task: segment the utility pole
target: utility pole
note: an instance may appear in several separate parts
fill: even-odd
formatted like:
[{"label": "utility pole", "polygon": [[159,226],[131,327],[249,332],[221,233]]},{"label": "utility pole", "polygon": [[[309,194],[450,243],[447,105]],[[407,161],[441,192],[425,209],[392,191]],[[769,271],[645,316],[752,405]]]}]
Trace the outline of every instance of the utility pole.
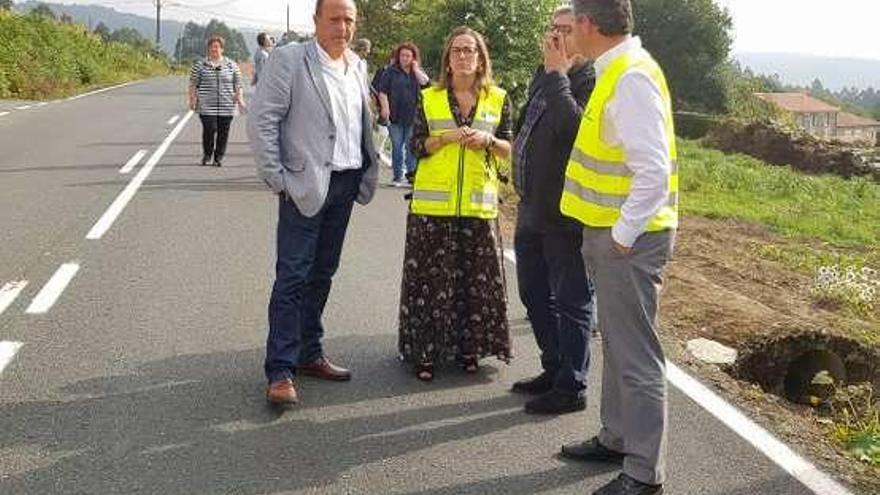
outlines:
[{"label": "utility pole", "polygon": [[289,33],[290,31],[290,5],[288,2],[287,7],[287,20],[286,24],[287,26],[286,33]]},{"label": "utility pole", "polygon": [[160,26],[161,18],[161,14],[162,0],[155,0],[156,10],[156,25],[155,38],[156,36],[155,42],[157,46],[161,46],[161,24]]}]

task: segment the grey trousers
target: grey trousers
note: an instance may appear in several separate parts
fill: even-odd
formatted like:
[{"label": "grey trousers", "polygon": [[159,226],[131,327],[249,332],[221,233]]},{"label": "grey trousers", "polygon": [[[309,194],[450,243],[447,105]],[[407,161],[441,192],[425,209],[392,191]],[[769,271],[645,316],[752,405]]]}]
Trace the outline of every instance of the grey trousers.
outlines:
[{"label": "grey trousers", "polygon": [[638,481],[651,484],[662,484],[665,480],[667,433],[667,388],[665,376],[665,358],[657,330],[659,292],[662,285],[662,270],[671,257],[675,235],[674,231],[647,233],[639,237],[629,255],[622,255],[613,250],[611,230],[607,228],[585,228],[582,251],[586,265],[593,278],[597,295],[599,326],[602,333],[603,369],[600,442],[606,447],[625,453],[623,472]]}]

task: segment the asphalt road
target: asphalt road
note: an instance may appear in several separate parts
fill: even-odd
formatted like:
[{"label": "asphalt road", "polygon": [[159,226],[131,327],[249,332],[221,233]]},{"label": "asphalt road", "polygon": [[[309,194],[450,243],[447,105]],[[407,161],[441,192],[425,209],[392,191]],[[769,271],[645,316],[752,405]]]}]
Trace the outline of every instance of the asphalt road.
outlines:
[{"label": "asphalt road", "polygon": [[[396,359],[396,316],[404,239],[405,204],[400,189],[382,188],[371,206],[357,208],[326,314],[328,354],[355,371],[354,381],[342,385],[301,379],[301,406],[282,413],[265,406],[262,360],[266,331],[266,305],[273,276],[276,201],[256,178],[242,118],[236,119],[224,168],[198,167],[200,125],[191,118],[102,239],[86,240],[87,233],[186,114],[183,108],[184,79],[165,77],[74,100],[12,111],[0,117],[0,283],[29,281],[0,316],[0,340],[8,351],[0,371],[0,494],[96,493],[219,494],[319,493],[474,494],[589,493],[617,475],[609,468],[561,461],[556,455],[562,443],[587,437],[597,430],[600,354],[595,346],[588,411],[558,418],[535,418],[521,412],[523,398],[508,393],[509,384],[538,370],[536,348],[509,273],[516,358],[511,366],[487,361],[476,378],[441,368],[434,384],[421,384]],[[804,494],[813,493],[677,389],[672,388],[668,494]],[[80,267],[46,314],[29,314],[26,310],[63,263]],[[133,172],[121,175],[119,168],[141,149],[148,153]]]}]

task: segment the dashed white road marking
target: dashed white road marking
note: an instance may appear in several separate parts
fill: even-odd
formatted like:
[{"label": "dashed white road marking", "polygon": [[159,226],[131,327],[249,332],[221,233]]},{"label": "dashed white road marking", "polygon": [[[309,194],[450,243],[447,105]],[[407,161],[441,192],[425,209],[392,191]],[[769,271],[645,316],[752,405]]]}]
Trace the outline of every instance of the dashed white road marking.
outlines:
[{"label": "dashed white road marking", "polygon": [[48,102],[41,102],[35,105],[38,107],[43,107],[49,104]]},{"label": "dashed white road marking", "polygon": [[15,110],[21,111],[26,110],[31,108],[31,105],[24,105],[22,106],[14,107]]},{"label": "dashed white road marking", "polygon": [[0,341],[0,375],[2,373],[15,356],[22,346],[23,344],[18,342]]},{"label": "dashed white road marking", "polygon": [[[853,495],[850,491],[827,475],[776,438],[766,430],[747,417],[736,408],[671,362],[667,361],[667,380],[697,404],[746,441],[782,469],[817,495]],[[505,249],[503,254],[506,259],[515,265],[517,259],[513,250]]]},{"label": "dashed white road marking", "polygon": [[181,115],[174,115],[174,116],[170,118],[167,122],[167,125],[173,125],[179,120],[180,116]]},{"label": "dashed white road marking", "polygon": [[190,110],[179,122],[153,154],[147,162],[119,195],[87,234],[85,239],[92,240],[99,240],[108,231],[158,163],[194,113]]},{"label": "dashed white road marking", "polygon": [[4,112],[0,112],[0,117],[2,117],[10,114],[10,112],[6,111],[2,111]]},{"label": "dashed white road marking", "polygon": [[147,150],[141,149],[134,154],[129,160],[119,171],[120,174],[126,174],[132,171],[147,153]]},{"label": "dashed white road marking", "polygon": [[14,281],[6,283],[0,290],[0,316],[12,304],[28,284],[28,281],[24,280],[20,281]]},{"label": "dashed white road marking", "polygon": [[80,268],[79,264],[74,262],[61,265],[37,295],[26,310],[27,314],[44,314],[48,312],[57,301]]}]

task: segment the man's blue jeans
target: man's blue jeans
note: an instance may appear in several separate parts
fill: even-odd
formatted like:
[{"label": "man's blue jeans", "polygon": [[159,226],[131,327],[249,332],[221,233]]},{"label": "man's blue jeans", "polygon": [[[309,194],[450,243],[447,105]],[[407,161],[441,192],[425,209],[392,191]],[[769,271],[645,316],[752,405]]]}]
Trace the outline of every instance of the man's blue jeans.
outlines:
[{"label": "man's blue jeans", "polygon": [[515,246],[519,292],[521,300],[526,308],[541,354],[542,366],[547,374],[554,378],[554,388],[562,392],[584,395],[587,385],[587,371],[589,367],[593,286],[586,272],[581,253],[582,234],[580,230],[548,227],[546,231],[531,228],[520,222],[515,235]]},{"label": "man's blue jeans", "polygon": [[295,376],[297,366],[311,363],[324,356],[321,341],[324,331],[321,318],[330,291],[332,278],[338,267],[347,228],[362,175],[362,170],[333,172],[325,205],[318,214],[310,218],[302,215],[291,199],[281,196],[277,232],[277,251],[276,278],[269,305],[269,331],[265,364],[265,373],[270,383]]},{"label": "man's blue jeans", "polygon": [[[416,162],[414,155],[409,151],[409,142],[412,136],[413,129],[411,125],[407,126],[393,123],[389,125],[389,132],[392,142],[392,163],[393,177],[395,181],[403,180],[405,173],[411,173],[415,170]],[[404,170],[404,162],[406,166],[406,170]]]}]

